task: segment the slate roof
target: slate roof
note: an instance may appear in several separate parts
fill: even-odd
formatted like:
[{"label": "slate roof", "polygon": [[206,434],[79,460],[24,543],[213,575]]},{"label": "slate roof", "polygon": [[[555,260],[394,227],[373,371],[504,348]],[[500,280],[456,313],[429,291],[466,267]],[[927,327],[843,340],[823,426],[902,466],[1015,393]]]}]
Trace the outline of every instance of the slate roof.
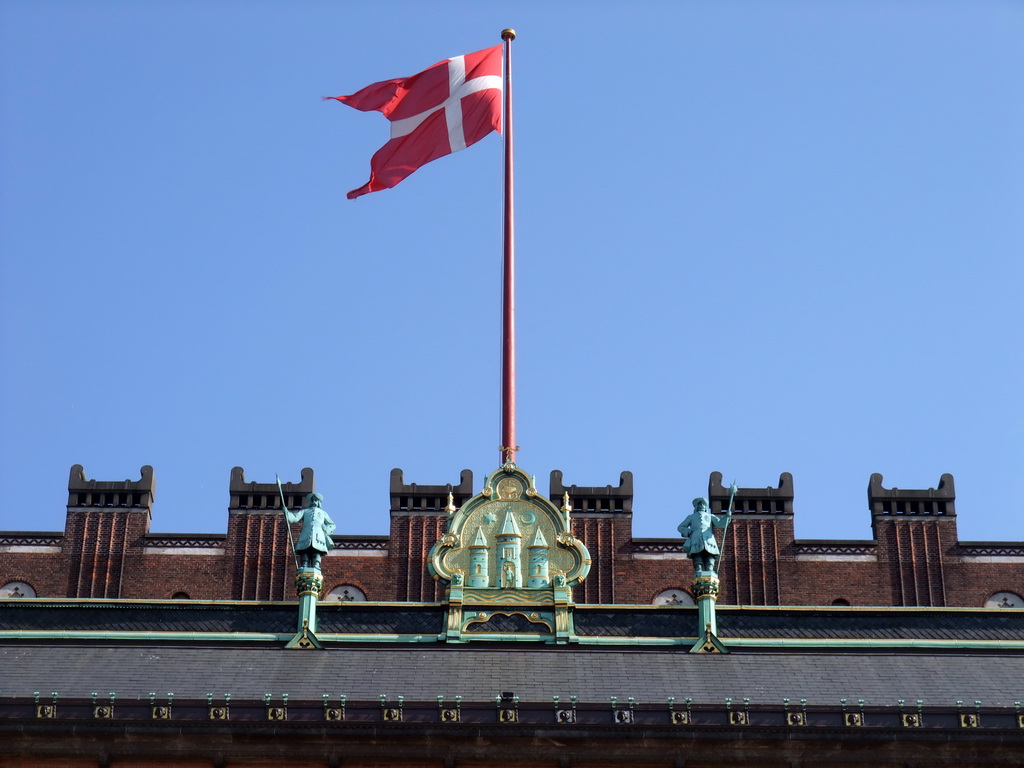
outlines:
[{"label": "slate roof", "polygon": [[[718,634],[722,639],[763,640],[768,648],[773,640],[867,640],[1024,643],[1024,611],[997,609],[941,609],[761,608],[720,606],[717,611]],[[72,632],[154,632],[288,634],[296,632],[297,610],[295,603],[130,601],[68,600],[25,600],[0,603],[0,631]],[[628,643],[636,638],[697,639],[697,609],[693,607],[609,606],[576,606],[574,622],[578,636]],[[321,603],[318,607],[318,635],[438,635],[444,631],[445,607],[436,604]]]},{"label": "slate roof", "polygon": [[237,699],[261,699],[265,693],[286,694],[294,701],[346,695],[349,701],[377,701],[381,694],[413,701],[433,701],[439,695],[486,703],[504,691],[514,692],[525,702],[550,702],[553,696],[579,696],[581,702],[608,702],[610,696],[635,697],[638,703],[664,703],[668,697],[693,697],[695,704],[720,704],[729,696],[738,702],[749,696],[752,705],[779,704],[784,697],[814,705],[836,705],[841,698],[866,700],[868,705],[894,706],[897,699],[951,707],[957,700],[1007,707],[1024,699],[1024,654],[971,654],[783,652],[721,655],[689,654],[683,649],[612,649],[534,645],[512,648],[466,645],[348,647],[309,652],[262,647],[199,647],[195,646],[23,644],[0,646],[3,681],[1,696],[31,696],[33,691],[58,691],[62,698],[88,697],[92,692],[116,692],[119,700],[146,699],[150,692],[173,692],[176,698],[204,698],[208,692]]},{"label": "slate roof", "polygon": [[718,635],[724,638],[788,638],[861,639],[979,641],[1024,641],[1024,612],[995,609],[959,610],[920,610],[808,609],[757,611],[746,609],[719,609],[717,613]]},{"label": "slate roof", "polygon": [[[817,608],[813,609],[757,608],[719,606],[716,612],[719,637],[725,639],[918,640],[965,641],[1024,641],[1024,611],[988,609],[883,609]],[[650,607],[588,606],[577,608],[574,618],[577,635],[612,638],[649,637],[694,637],[696,630],[696,607]]]},{"label": "slate roof", "polygon": [[655,611],[647,608],[633,609],[604,606],[598,609],[577,609],[574,614],[574,621],[577,634],[596,637],[696,637],[698,620],[696,608],[681,608]]},{"label": "slate roof", "polygon": [[[319,634],[374,634],[435,635],[444,631],[445,610],[440,606],[395,607],[377,607],[357,603],[325,610],[318,609],[318,625],[317,630]],[[294,607],[291,614],[294,618]]]},{"label": "slate roof", "polygon": [[107,602],[87,603],[83,602],[46,604],[41,602],[9,603],[0,607],[0,630],[131,632],[200,632],[269,633],[278,634],[294,632],[296,628],[296,610],[294,605],[269,606],[254,604],[195,605],[187,604],[139,604],[125,601],[119,603]]},{"label": "slate roof", "polygon": [[697,622],[696,607],[577,606],[574,619],[581,642],[555,646],[537,642],[439,642],[446,616],[443,605],[415,603],[321,603],[316,610],[323,650],[285,650],[283,639],[295,634],[298,611],[295,603],[62,600],[28,600],[0,602],[0,706],[58,692],[62,702],[115,692],[119,702],[148,702],[150,694],[205,702],[207,696],[260,703],[266,694],[319,706],[323,696],[380,709],[380,696],[436,706],[437,696],[493,707],[496,696],[512,691],[524,703],[549,706],[555,696],[595,708],[634,697],[636,704],[665,707],[668,699],[721,710],[729,698],[737,706],[779,708],[785,698],[814,707],[837,708],[841,700],[894,711],[898,701],[959,712],[958,701],[1015,711],[1016,702],[1024,701],[1024,610],[818,608],[814,609],[719,607],[719,633],[730,654],[691,654]]},{"label": "slate roof", "polygon": [[[0,630],[122,632],[254,633],[259,634],[294,634],[297,627],[297,611],[295,603],[150,603],[126,601],[79,601],[73,602],[21,601],[4,603],[0,608]],[[318,609],[319,633],[368,634],[438,634],[444,627],[444,609],[435,605],[416,605],[402,606],[361,604],[327,604]]]}]

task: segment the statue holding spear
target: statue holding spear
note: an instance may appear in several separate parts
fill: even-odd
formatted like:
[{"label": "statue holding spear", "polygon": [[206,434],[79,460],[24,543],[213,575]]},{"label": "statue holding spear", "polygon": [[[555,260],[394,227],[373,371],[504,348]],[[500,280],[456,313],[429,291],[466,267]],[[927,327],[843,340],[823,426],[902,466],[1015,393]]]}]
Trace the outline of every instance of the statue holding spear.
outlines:
[{"label": "statue holding spear", "polygon": [[724,533],[727,529],[733,510],[734,500],[738,487],[733,483],[730,488],[728,510],[725,516],[713,515],[710,511],[710,505],[708,499],[701,497],[693,500],[694,511],[677,527],[684,540],[688,555],[693,561],[696,574],[717,574],[717,567],[721,557],[721,550],[714,536],[714,528],[723,529],[723,550],[725,545]]},{"label": "statue holding spear", "polygon": [[[293,545],[293,552],[297,558],[297,568],[309,568],[319,571],[321,558],[325,554],[334,546],[331,535],[335,529],[335,524],[328,514],[322,507],[323,496],[318,493],[310,493],[306,495],[307,506],[300,510],[294,511],[287,508],[282,486],[279,478],[276,479],[281,496],[282,508],[287,524],[302,522],[302,527],[298,543]],[[291,542],[291,531],[289,526],[289,538]]]}]

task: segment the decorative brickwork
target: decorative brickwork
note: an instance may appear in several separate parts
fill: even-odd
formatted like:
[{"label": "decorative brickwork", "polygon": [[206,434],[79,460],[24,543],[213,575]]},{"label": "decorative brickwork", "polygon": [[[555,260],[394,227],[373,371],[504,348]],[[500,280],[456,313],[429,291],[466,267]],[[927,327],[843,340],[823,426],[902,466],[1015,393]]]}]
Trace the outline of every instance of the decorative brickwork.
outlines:
[{"label": "decorative brickwork", "polygon": [[141,550],[142,538],[148,533],[155,490],[153,467],[142,466],[140,480],[110,481],[87,480],[82,465],[74,465],[70,470],[67,521],[62,566],[67,569],[67,593],[82,597],[115,598],[124,596],[127,559]]},{"label": "decorative brickwork", "polygon": [[431,485],[405,484],[402,469],[391,470],[390,481],[390,500],[391,532],[389,550],[393,571],[391,591],[396,600],[439,602],[443,597],[443,587],[428,573],[427,562],[430,549],[444,533],[447,520],[448,497],[451,492],[453,505],[458,508],[473,495],[473,473],[467,469],[462,470],[459,485]]},{"label": "decorative brickwork", "polygon": [[54,532],[50,533],[28,533],[4,532],[0,534],[0,546],[5,547],[36,547],[40,546],[53,547],[59,547],[63,540],[63,533]]},{"label": "decorative brickwork", "polygon": [[462,470],[459,485],[431,485],[405,484],[402,469],[396,468],[390,472],[390,510],[391,514],[432,513],[444,512],[448,502],[448,494],[452,493],[454,506],[458,507],[465,503],[473,494],[473,472],[467,469]]},{"label": "decorative brickwork", "polygon": [[953,476],[947,473],[942,475],[937,489],[931,488],[924,490],[901,490],[896,488],[886,489],[882,487],[883,476],[879,473],[872,473],[868,489],[869,504],[873,518],[873,524],[881,517],[899,516],[908,517],[955,517],[955,492]]},{"label": "decorative brickwork", "polygon": [[334,536],[334,545],[336,550],[374,550],[383,552],[387,552],[389,548],[390,537],[386,536],[363,537],[345,536]]},{"label": "decorative brickwork", "polygon": [[[284,519],[281,503],[281,492],[289,509],[300,509],[305,506],[305,496],[315,491],[315,481],[313,469],[303,468],[299,483],[283,483],[280,491],[276,483],[247,482],[242,467],[234,467],[231,472],[227,554],[231,561],[232,598],[244,600],[278,600],[291,599],[295,577],[295,565],[289,542],[288,525]],[[296,541],[301,531],[301,525],[295,523],[292,527],[292,539]]]},{"label": "decorative brickwork", "polygon": [[633,474],[626,470],[620,474],[619,486],[610,486],[582,487],[577,485],[567,486],[563,485],[563,474],[561,470],[553,470],[550,474],[550,482],[549,499],[558,506],[562,504],[565,492],[569,494],[573,514],[632,514],[633,488]]},{"label": "decorative brickwork", "polygon": [[823,540],[800,540],[794,542],[794,551],[797,556],[833,556],[837,557],[852,556],[856,557],[865,556],[873,556],[877,554],[877,544],[873,541],[851,542],[839,542]]},{"label": "decorative brickwork", "polygon": [[[726,534],[725,555],[720,570],[722,589],[720,602],[730,604],[783,605],[780,559],[787,555],[792,556],[791,550],[794,539],[793,512],[793,479],[791,473],[781,473],[778,488],[739,488],[735,497],[733,519]],[[721,472],[712,472],[709,479],[708,496],[713,514],[721,515],[727,511],[729,500],[729,488],[723,484]]]},{"label": "decorative brickwork", "polygon": [[[739,488],[734,501],[734,514],[735,518],[757,515],[784,516],[792,517],[794,495],[792,474],[785,472],[780,475],[779,487],[761,488]],[[729,495],[729,487],[722,484],[723,476],[721,472],[712,472],[709,479],[708,496],[713,514],[723,514],[728,507]]]},{"label": "decorative brickwork", "polygon": [[[724,542],[719,605],[982,606],[996,592],[1024,593],[1024,542],[957,542],[954,478],[944,474],[936,490],[883,489],[881,475],[872,475],[867,495],[875,539],[868,541],[795,540],[793,477],[784,472],[777,487],[737,489],[733,519]],[[155,485],[152,468],[143,466],[139,481],[89,481],[79,464],[71,469],[65,532],[0,532],[0,585],[23,581],[41,597],[261,600],[293,600],[295,569],[276,483],[247,481],[241,467],[231,470],[226,534],[149,533]],[[580,604],[648,604],[668,589],[692,595],[693,568],[680,538],[636,539],[632,537],[633,477],[622,472],[617,486],[565,486],[561,471],[553,471],[547,496],[560,508],[568,492],[572,530],[589,548],[593,561],[589,578],[573,589],[573,599]],[[342,585],[359,589],[369,601],[442,601],[444,587],[426,569],[429,550],[446,531],[448,494],[457,508],[474,495],[472,472],[462,471],[458,485],[408,485],[398,469],[391,471],[389,535],[334,537],[335,547],[322,563],[325,594]],[[305,495],[315,489],[313,470],[306,468],[299,482],[282,484],[288,507],[302,507]],[[729,493],[718,472],[709,477],[708,495],[714,514],[723,514]],[[338,509],[331,499],[324,500],[329,512]]]},{"label": "decorative brickwork", "polygon": [[632,550],[634,555],[651,554],[680,554],[685,556],[686,550],[682,540],[676,541],[670,541],[658,539],[633,539],[632,544]]},{"label": "decorative brickwork", "polygon": [[313,470],[309,468],[302,469],[300,483],[283,482],[280,492],[276,483],[268,483],[246,482],[244,468],[235,466],[231,471],[229,490],[230,494],[229,510],[238,512],[251,511],[281,510],[281,501],[280,496],[282,490],[288,508],[303,508],[306,494],[315,492],[315,482]]},{"label": "decorative brickwork", "polygon": [[214,549],[223,547],[226,540],[224,536],[217,534],[206,535],[190,534],[163,534],[159,535],[147,535],[141,543],[145,548],[183,548]]},{"label": "decorative brickwork", "polygon": [[147,465],[141,468],[141,477],[139,481],[109,481],[87,480],[83,466],[75,464],[71,469],[68,488],[68,508],[84,509],[89,508],[132,508],[151,509],[155,492],[155,482],[153,468]]},{"label": "decorative brickwork", "polygon": [[633,474],[627,471],[621,472],[619,486],[564,486],[563,473],[554,469],[550,474],[549,499],[561,508],[567,492],[571,509],[572,533],[584,542],[591,551],[593,561],[589,577],[572,591],[574,599],[581,603],[609,603],[622,602],[623,598],[617,594],[623,567],[623,557],[632,538]]},{"label": "decorative brickwork", "polygon": [[955,489],[951,474],[942,475],[937,489],[913,490],[885,489],[882,485],[882,474],[874,473],[869,480],[868,495],[874,537],[881,543],[882,563],[890,576],[890,594],[888,602],[898,606],[947,606],[945,569],[949,566],[949,552],[957,543],[955,519]]},{"label": "decorative brickwork", "polygon": [[957,546],[956,553],[961,557],[1024,557],[1024,544],[1017,544],[1008,542],[1002,543],[990,541],[961,541]]}]

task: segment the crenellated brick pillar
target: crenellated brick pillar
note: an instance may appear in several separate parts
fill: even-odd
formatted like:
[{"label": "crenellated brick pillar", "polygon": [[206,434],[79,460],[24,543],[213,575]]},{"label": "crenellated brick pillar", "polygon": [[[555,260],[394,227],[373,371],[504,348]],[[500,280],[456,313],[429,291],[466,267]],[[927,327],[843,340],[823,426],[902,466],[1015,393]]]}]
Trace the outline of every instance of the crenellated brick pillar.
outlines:
[{"label": "crenellated brick pillar", "polygon": [[[228,531],[226,553],[231,562],[232,598],[238,600],[290,600],[294,598],[295,566],[281,504],[280,494],[276,483],[246,482],[244,468],[234,467],[231,471]],[[288,509],[302,509],[305,505],[305,495],[316,491],[313,469],[303,468],[299,483],[281,483]],[[301,524],[292,524],[292,537],[296,541],[301,531]],[[324,505],[330,513],[329,499]]]},{"label": "crenellated brick pillar", "polygon": [[67,516],[63,547],[67,571],[67,597],[116,598],[121,597],[125,570],[125,559],[128,554],[141,552],[141,539],[149,531],[155,488],[153,467],[142,466],[140,480],[108,481],[87,480],[82,464],[71,467],[68,488]]},{"label": "crenellated brick pillar", "polygon": [[431,576],[427,568],[429,551],[445,531],[447,520],[446,508],[450,491],[455,506],[459,507],[473,495],[473,473],[467,469],[462,470],[458,486],[405,484],[402,469],[395,468],[390,473],[390,535],[389,556],[392,566],[395,600],[437,602],[443,599],[444,587]]},{"label": "crenellated brick pillar", "polygon": [[558,507],[562,506],[565,492],[569,494],[572,509],[571,516],[572,531],[587,547],[591,554],[592,564],[590,574],[584,582],[573,589],[573,600],[578,603],[616,603],[616,571],[622,548],[630,546],[632,538],[633,474],[628,471],[621,472],[619,486],[564,486],[562,470],[553,470],[550,476],[549,499]]},{"label": "crenellated brick pillar", "polygon": [[[779,555],[792,546],[794,539],[793,504],[793,477],[789,472],[780,474],[779,487],[755,488],[737,488],[732,521],[726,533],[725,550],[719,569],[722,589],[719,604],[756,605],[778,605],[782,603],[782,588]],[[708,497],[713,515],[724,515],[728,508],[729,488],[723,485],[721,472],[712,472],[709,479]]]},{"label": "crenellated brick pillar", "polygon": [[915,490],[886,489],[882,487],[883,475],[874,472],[869,481],[868,496],[872,517],[872,530],[878,545],[879,564],[889,576],[891,595],[879,595],[879,603],[900,606],[946,606],[946,564],[950,559],[950,550],[956,547],[958,538],[955,510],[955,489],[952,474],[942,474],[937,489]]}]

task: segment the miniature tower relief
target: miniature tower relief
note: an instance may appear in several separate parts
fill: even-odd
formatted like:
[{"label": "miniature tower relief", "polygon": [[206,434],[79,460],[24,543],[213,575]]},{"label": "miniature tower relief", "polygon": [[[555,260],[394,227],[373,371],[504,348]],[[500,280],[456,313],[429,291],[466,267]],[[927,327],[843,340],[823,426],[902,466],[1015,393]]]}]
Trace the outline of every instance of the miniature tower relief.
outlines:
[{"label": "miniature tower relief", "polygon": [[511,507],[509,507],[505,514],[504,520],[498,537],[500,585],[504,589],[517,589],[522,587],[521,552],[521,543],[522,535],[517,524]]},{"label": "miniature tower relief", "polygon": [[538,528],[529,546],[529,571],[527,587],[533,589],[538,589],[546,587],[550,584],[549,573],[549,548],[542,530]]},{"label": "miniature tower relief", "polygon": [[466,581],[466,586],[473,588],[485,588],[489,586],[489,563],[490,559],[488,542],[482,527],[478,527],[476,535],[470,547],[470,574]]}]

